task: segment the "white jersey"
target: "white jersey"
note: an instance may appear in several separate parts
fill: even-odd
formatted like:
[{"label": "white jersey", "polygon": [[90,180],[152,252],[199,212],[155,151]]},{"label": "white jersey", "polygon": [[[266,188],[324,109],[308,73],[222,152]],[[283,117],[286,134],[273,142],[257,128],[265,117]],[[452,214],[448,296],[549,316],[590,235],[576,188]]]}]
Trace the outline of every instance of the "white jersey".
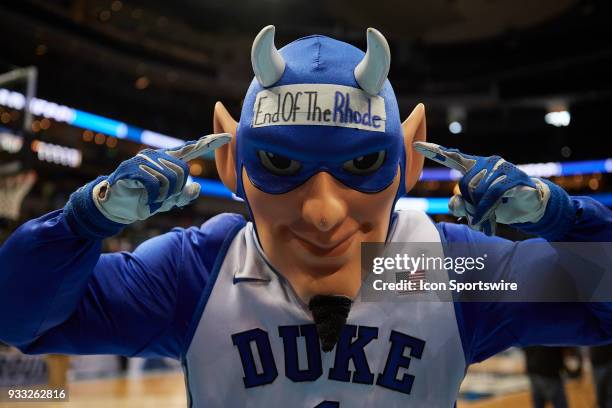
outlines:
[{"label": "white jersey", "polygon": [[[407,303],[355,301],[339,342],[330,353],[321,352],[311,316],[307,306],[297,298],[287,281],[270,267],[258,243],[252,224],[248,223],[234,238],[227,252],[184,361],[189,398],[192,407],[345,407],[368,406],[403,407],[407,406],[453,407],[466,368],[466,364],[452,302],[414,301]],[[424,213],[413,211],[400,211],[387,242],[440,242],[440,236],[433,223]]]}]

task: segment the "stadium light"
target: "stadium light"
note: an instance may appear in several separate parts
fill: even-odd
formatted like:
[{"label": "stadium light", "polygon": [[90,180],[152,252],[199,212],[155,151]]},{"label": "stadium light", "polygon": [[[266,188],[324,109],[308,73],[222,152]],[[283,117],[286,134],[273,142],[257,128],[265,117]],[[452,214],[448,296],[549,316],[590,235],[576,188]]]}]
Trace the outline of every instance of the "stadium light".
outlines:
[{"label": "stadium light", "polygon": [[561,111],[550,112],[545,115],[544,119],[546,123],[556,127],[564,127],[569,125],[571,120],[571,116],[569,112],[565,110]]}]

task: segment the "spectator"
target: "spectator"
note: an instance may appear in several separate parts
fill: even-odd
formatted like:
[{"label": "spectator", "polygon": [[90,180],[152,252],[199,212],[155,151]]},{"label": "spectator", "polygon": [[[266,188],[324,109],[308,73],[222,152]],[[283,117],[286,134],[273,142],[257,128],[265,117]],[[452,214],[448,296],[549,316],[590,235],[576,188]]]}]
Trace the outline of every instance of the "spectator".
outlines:
[{"label": "spectator", "polygon": [[524,349],[526,355],[527,371],[531,385],[532,398],[534,408],[544,408],[548,402],[551,402],[554,408],[567,408],[568,404],[564,388],[564,381],[561,374],[564,370],[563,355],[563,349],[555,347],[533,346]]},{"label": "spectator", "polygon": [[599,408],[612,408],[612,344],[590,348],[590,356],[593,369],[593,377],[595,385],[597,402]]}]

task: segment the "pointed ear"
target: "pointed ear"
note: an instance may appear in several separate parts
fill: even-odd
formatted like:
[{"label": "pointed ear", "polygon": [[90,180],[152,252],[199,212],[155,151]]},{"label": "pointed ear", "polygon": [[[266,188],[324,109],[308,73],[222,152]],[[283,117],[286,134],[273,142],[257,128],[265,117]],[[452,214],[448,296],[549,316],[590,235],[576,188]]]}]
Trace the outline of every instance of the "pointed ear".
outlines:
[{"label": "pointed ear", "polygon": [[217,102],[214,109],[213,127],[214,133],[228,133],[232,135],[232,141],[215,150],[215,162],[218,173],[224,185],[233,192],[236,193],[237,179],[235,164],[236,156],[236,139],[237,123],[221,102]]},{"label": "pointed ear", "polygon": [[419,103],[414,109],[407,119],[402,124],[402,128],[406,154],[405,184],[407,193],[414,187],[420,176],[423,168],[424,160],[424,156],[417,152],[413,146],[413,142],[418,141],[426,141],[426,129],[425,108],[423,104]]}]

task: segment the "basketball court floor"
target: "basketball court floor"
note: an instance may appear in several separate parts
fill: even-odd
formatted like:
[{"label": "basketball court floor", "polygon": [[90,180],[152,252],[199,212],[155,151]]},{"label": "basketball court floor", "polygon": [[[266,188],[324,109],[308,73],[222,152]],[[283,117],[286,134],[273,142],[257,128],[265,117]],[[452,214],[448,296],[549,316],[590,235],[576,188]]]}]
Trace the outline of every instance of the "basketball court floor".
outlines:
[{"label": "basketball court floor", "polygon": [[[114,378],[71,382],[69,386],[70,401],[50,403],[0,403],[0,408],[140,408],[186,408],[185,386],[182,374],[178,372],[143,375],[139,378]],[[480,364],[472,366],[462,387],[461,397],[458,402],[457,408],[523,408],[531,406],[527,378],[523,375],[524,365],[518,353],[496,356]],[[568,381],[566,387],[570,408],[592,408],[596,406],[593,387],[588,365],[582,378]]]}]

